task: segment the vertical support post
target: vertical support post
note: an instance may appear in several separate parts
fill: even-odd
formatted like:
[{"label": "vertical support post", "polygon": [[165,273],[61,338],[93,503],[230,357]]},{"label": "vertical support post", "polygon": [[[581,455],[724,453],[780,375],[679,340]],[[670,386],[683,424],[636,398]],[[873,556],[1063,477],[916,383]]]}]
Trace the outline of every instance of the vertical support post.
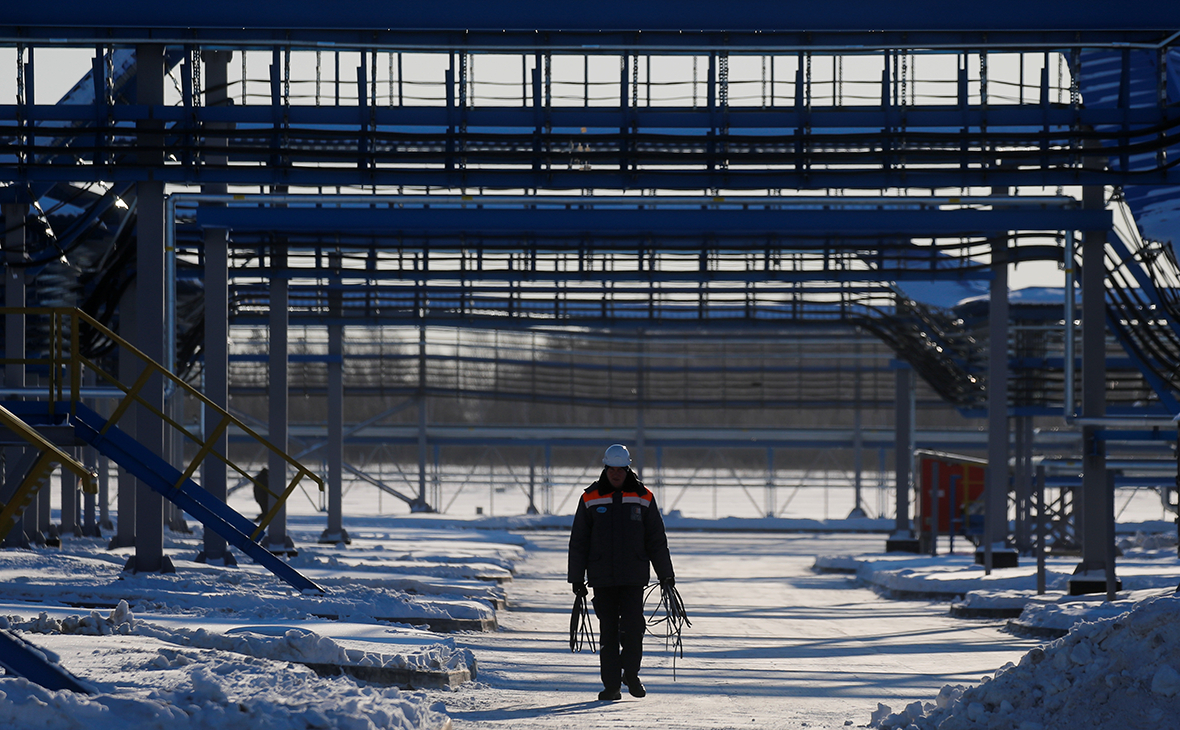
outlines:
[{"label": "vertical support post", "polygon": [[418,408],[418,456],[419,490],[417,498],[411,506],[411,512],[429,512],[433,511],[426,499],[426,476],[428,444],[427,440],[428,408],[426,392],[427,384],[427,353],[426,326],[423,320],[419,325],[419,365]]},{"label": "vertical support post", "polygon": [[934,459],[931,463],[931,483],[930,487],[931,513],[929,518],[930,522],[930,554],[935,557],[938,553],[938,544],[941,516],[940,503],[941,485],[940,462]]},{"label": "vertical support post", "polygon": [[646,445],[645,416],[644,402],[646,397],[645,390],[645,376],[644,371],[645,365],[644,334],[643,330],[638,330],[636,381],[636,420],[635,473],[642,482],[644,469],[644,456]]},{"label": "vertical support post", "polygon": [[954,540],[956,528],[956,514],[959,510],[960,506],[960,500],[958,496],[957,486],[960,476],[951,474],[948,480],[949,503],[948,508],[948,553],[954,554]]},{"label": "vertical support post", "polygon": [[[82,535],[89,537],[101,536],[96,513],[97,503],[96,494],[85,491],[82,495],[83,508],[82,527]],[[92,471],[97,471],[98,457],[96,450],[90,447],[83,447],[81,451],[81,461]],[[89,386],[94,386],[97,382],[96,374],[92,369],[88,369],[83,373],[84,383]]]},{"label": "vertical support post", "polygon": [[330,278],[329,305],[331,321],[328,327],[328,344],[327,443],[328,520],[326,528],[319,538],[320,543],[336,544],[352,542],[342,524],[343,464],[343,415],[344,411],[343,364],[343,304],[339,273],[341,258],[339,253],[333,253],[329,259],[334,275]]},{"label": "vertical support post", "polygon": [[[657,445],[655,448],[656,464],[655,491],[658,502],[662,504],[664,499],[663,480],[663,447]],[[1180,470],[1180,465],[1177,469]],[[1180,475],[1177,479],[1180,480]]]},{"label": "vertical support post", "polygon": [[[172,346],[174,334],[165,332],[165,246],[164,223],[165,198],[164,183],[154,178],[137,182],[136,336],[131,342],[155,363],[164,363],[166,347]],[[124,568],[133,572],[175,572],[171,562],[163,552],[163,499],[147,484],[137,479],[135,521],[135,554]],[[163,378],[157,373],[140,392],[147,405],[136,406],[136,440],[160,457],[164,459],[164,423],[147,407],[163,413]],[[147,106],[164,105],[164,48],[161,44],[145,44],[137,45],[137,96],[139,104]],[[138,163],[153,170],[163,164],[162,120],[147,119],[135,122],[139,134]]]},{"label": "vertical support post", "polygon": [[854,395],[853,409],[854,413],[853,438],[854,462],[854,506],[847,518],[865,518],[866,514],[863,505],[863,433],[861,404],[862,392],[862,374],[860,358],[861,349],[859,339],[855,346]]},{"label": "vertical support post", "polygon": [[976,562],[982,564],[987,575],[995,567],[1013,567],[1016,563],[1016,553],[1007,554],[1009,472],[1008,357],[1009,302],[1008,279],[1008,236],[992,241],[991,279],[989,305],[989,349],[987,394],[988,414],[988,465],[986,469],[984,532],[980,551],[976,551]]},{"label": "vertical support post", "polygon": [[535,486],[536,482],[535,477],[535,447],[529,446],[529,477],[528,498],[529,502],[526,510],[526,514],[531,515],[539,514],[535,501]]},{"label": "vertical support post", "polygon": [[[110,461],[108,457],[99,454],[97,463],[98,475],[99,530],[113,531],[114,525],[110,516],[109,506],[110,502]],[[112,412],[109,399],[99,399],[96,403],[96,412],[105,419]]]},{"label": "vertical support post", "polygon": [[1064,274],[1065,272],[1064,293],[1063,372],[1064,379],[1063,413],[1064,418],[1069,419],[1075,417],[1075,372],[1076,352],[1075,339],[1076,331],[1075,244],[1074,231],[1068,230],[1065,237]]},{"label": "vertical support post", "polygon": [[766,448],[767,460],[766,492],[764,509],[766,517],[771,518],[775,517],[777,512],[776,497],[775,491],[776,485],[774,459],[774,451],[773,447]]},{"label": "vertical support post", "polygon": [[[1075,520],[1081,540],[1082,558],[1069,582],[1071,596],[1103,592],[1106,588],[1107,563],[1113,559],[1108,548],[1114,541],[1112,503],[1108,498],[1109,483],[1106,472],[1105,445],[1098,426],[1089,425],[1082,428],[1083,454],[1083,468],[1081,498],[1075,502]],[[1105,416],[1106,400],[1105,253],[1106,231],[1083,231],[1082,239],[1082,413],[1085,418],[1099,419]],[[1083,187],[1082,201],[1084,209],[1101,209],[1105,207],[1104,188],[1097,186]]]},{"label": "vertical support post", "polygon": [[1045,468],[1042,463],[1036,466],[1035,485],[1035,490],[1037,510],[1036,527],[1037,594],[1042,595],[1047,591],[1046,568],[1046,523],[1047,513],[1045,501]]},{"label": "vertical support post", "polygon": [[1029,555],[1032,551],[1032,510],[1033,469],[1032,460],[1034,435],[1032,417],[1022,416],[1016,419],[1015,427],[1016,445],[1016,468],[1014,476],[1016,511],[1016,527],[1015,542],[1019,554]]},{"label": "vertical support post", "polygon": [[[24,307],[26,303],[26,283],[23,265],[25,258],[25,222],[28,206],[24,204],[5,204],[2,210],[4,230],[5,282],[5,307]],[[44,543],[44,538],[37,529],[39,504],[35,499],[10,531],[4,542],[4,547],[29,547],[30,543]],[[21,314],[7,314],[5,318],[5,354],[8,359],[21,360],[26,357],[25,340],[25,316]],[[8,362],[4,368],[4,383],[7,388],[25,388],[25,365],[21,362]],[[4,451],[7,472],[3,476],[8,482],[22,479],[24,475],[16,473],[16,468],[25,450],[17,447],[7,447]]]},{"label": "vertical support post", "polygon": [[[111,550],[134,546],[137,520],[137,481],[123,465],[117,468],[117,506],[118,520],[115,533],[107,546]],[[133,281],[124,292],[119,305],[119,334],[130,342],[135,336],[137,318],[136,314],[137,284]],[[135,383],[139,371],[139,360],[126,348],[118,348],[118,379],[125,384]],[[124,413],[117,426],[130,435],[138,433],[136,428],[138,409],[130,408]]]},{"label": "vertical support post", "polygon": [[913,427],[915,405],[914,386],[914,372],[907,362],[894,361],[895,371],[895,483],[896,511],[894,532],[886,541],[886,552],[919,552],[920,546],[914,535],[910,518],[910,494],[912,487],[911,468],[914,448]]},{"label": "vertical support post", "polygon": [[37,532],[44,537],[44,544],[48,546],[60,546],[60,541],[55,527],[51,522],[51,490],[48,486],[39,491],[36,497],[38,507],[36,512],[37,518]]},{"label": "vertical support post", "polygon": [[98,526],[96,530],[96,536],[101,536],[101,530],[113,530],[113,523],[110,518],[109,506],[110,484],[109,474],[110,464],[108,457],[100,455],[97,460],[98,478]]},{"label": "vertical support post", "polygon": [[[289,282],[287,276],[287,241],[276,237],[271,246],[269,336],[269,379],[268,392],[269,408],[268,441],[285,454],[288,448],[288,400]],[[286,508],[284,504],[276,513],[268,527],[265,546],[273,554],[297,555],[294,544],[286,531]],[[285,491],[289,477],[287,464],[280,454],[270,452],[268,460],[268,487],[272,495],[280,495]]]},{"label": "vertical support post", "polygon": [[543,512],[547,515],[552,514],[553,504],[552,505],[553,484],[552,473],[551,444],[547,441],[544,446],[544,477],[543,488],[544,492],[543,503]]},{"label": "vertical support post", "polygon": [[[77,477],[64,468],[59,470],[60,504],[60,521],[57,534],[59,539],[63,541],[66,536],[76,537],[80,536],[81,530],[78,520],[78,512]],[[74,448],[66,451],[72,456],[77,456]]]},{"label": "vertical support post", "polygon": [[[204,375],[205,395],[218,407],[228,411],[228,343],[230,338],[228,296],[229,270],[228,233],[225,229],[206,229],[203,235],[205,272],[204,303]],[[225,106],[228,102],[228,68],[232,51],[213,51],[204,53],[205,69],[205,98],[207,107]],[[222,433],[213,444],[213,452],[202,463],[204,487],[213,497],[224,502],[228,496],[228,477],[226,464],[218,456],[225,458],[228,453],[228,438]],[[228,566],[237,564],[225,540],[210,529],[204,529],[203,548],[197,555],[196,562],[213,562]],[[225,164],[228,158],[223,154],[214,154],[215,149],[226,146],[226,141],[214,135],[208,139],[207,162],[213,166]],[[211,438],[223,418],[215,409],[205,406],[204,425],[206,439]],[[202,186],[203,193],[226,194],[227,186],[222,183],[207,183]],[[209,122],[206,126],[212,130],[225,129],[228,125]]]}]

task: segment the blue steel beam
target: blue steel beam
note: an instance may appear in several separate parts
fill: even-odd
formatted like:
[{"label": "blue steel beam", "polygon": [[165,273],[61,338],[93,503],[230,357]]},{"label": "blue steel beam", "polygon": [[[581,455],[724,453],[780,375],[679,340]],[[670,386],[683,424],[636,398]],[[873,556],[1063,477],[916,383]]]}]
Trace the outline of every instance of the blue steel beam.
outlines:
[{"label": "blue steel beam", "polygon": [[601,41],[626,40],[635,43],[641,33],[673,35],[703,33],[736,35],[786,32],[802,40],[817,33],[854,33],[872,43],[883,32],[896,32],[1001,36],[1005,34],[1054,30],[1082,32],[1099,37],[1126,37],[1138,31],[1159,37],[1161,29],[1180,29],[1180,10],[1172,3],[1117,4],[1093,2],[997,0],[989,4],[983,21],[977,6],[922,0],[891,4],[864,0],[839,0],[823,3],[774,3],[743,0],[727,3],[721,13],[715,2],[684,0],[674,5],[607,0],[586,6],[530,0],[510,3],[453,2],[444,4],[372,2],[344,0],[328,4],[304,1],[243,3],[230,0],[209,0],[196,5],[131,0],[112,6],[74,0],[62,0],[51,14],[39,6],[24,4],[5,9],[0,37],[41,38],[78,42],[100,39],[112,42],[227,39],[277,40],[307,33],[322,38],[328,28],[372,43],[374,35],[392,38],[410,32],[436,34],[443,30],[463,33],[532,34],[546,36],[532,42],[559,43],[566,34],[587,33]]},{"label": "blue steel beam", "polygon": [[22,677],[49,690],[56,691],[67,690],[83,694],[94,694],[94,689],[85,684],[58,663],[49,659],[45,651],[18,635],[6,629],[0,629],[0,665],[10,674]]},{"label": "blue steel beam", "polygon": [[886,210],[553,210],[545,209],[511,210],[464,208],[400,209],[378,208],[320,208],[200,207],[196,213],[196,223],[205,228],[225,228],[237,231],[298,232],[330,232],[418,236],[443,239],[450,237],[549,236],[575,239],[626,236],[652,237],[657,242],[672,239],[708,240],[713,235],[767,239],[797,236],[957,236],[1005,234],[1011,231],[1109,230],[1114,223],[1110,210],[920,210],[908,211]]}]

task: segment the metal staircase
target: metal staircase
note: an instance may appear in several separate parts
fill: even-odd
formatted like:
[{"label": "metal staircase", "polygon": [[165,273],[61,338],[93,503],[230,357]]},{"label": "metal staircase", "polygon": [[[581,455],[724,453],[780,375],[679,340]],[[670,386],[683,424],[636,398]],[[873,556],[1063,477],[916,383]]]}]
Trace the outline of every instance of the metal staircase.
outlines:
[{"label": "metal staircase", "polygon": [[[49,330],[54,333],[48,357],[22,361],[49,366],[48,398],[44,401],[26,401],[2,404],[0,420],[41,451],[16,492],[6,500],[0,517],[11,530],[12,516],[21,514],[45,480],[54,461],[67,466],[93,486],[94,476],[36,431],[67,426],[78,443],[89,444],[169,500],[296,589],[321,591],[317,585],[258,543],[267,526],[299,483],[306,477],[323,489],[323,483],[318,477],[179,378],[170,373],[84,312],[71,308],[23,308],[18,310],[0,309],[0,314],[18,312],[30,318],[49,317]],[[246,478],[255,481],[248,471],[216,451],[215,444],[232,426],[267,450],[281,455],[295,476],[281,494],[271,494],[272,509],[256,524],[202,488],[193,478],[203,461],[212,455]],[[182,472],[116,426],[133,403],[142,406],[198,446],[198,451]],[[190,431],[147,402],[141,393],[157,374],[219,415],[220,419],[208,437]],[[124,348],[140,361],[141,371],[134,384],[127,386],[83,354],[78,344],[83,328],[95,330],[86,334],[108,339],[116,348]],[[124,393],[123,400],[108,419],[80,402],[80,385],[83,368],[94,372],[102,384],[116,387]]]},{"label": "metal staircase", "polygon": [[[78,476],[86,493],[97,493],[96,474],[66,454],[10,410],[0,405],[0,423],[34,447],[26,451],[12,473],[24,475],[18,479],[8,480],[0,490],[0,542],[2,542],[15,525],[19,522],[24,512],[32,503],[40,489],[48,484],[49,477],[57,464]],[[39,406],[43,411],[45,405]]]}]

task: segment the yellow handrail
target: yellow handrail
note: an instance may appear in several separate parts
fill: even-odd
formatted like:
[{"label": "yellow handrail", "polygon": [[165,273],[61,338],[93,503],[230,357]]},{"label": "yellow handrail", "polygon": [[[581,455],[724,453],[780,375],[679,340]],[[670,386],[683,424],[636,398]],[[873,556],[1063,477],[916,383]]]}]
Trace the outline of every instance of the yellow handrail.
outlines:
[{"label": "yellow handrail", "polygon": [[82,482],[84,491],[93,494],[98,493],[97,475],[85,466],[71,457],[45,438],[16,415],[0,405],[0,422],[31,445],[41,451],[50,453],[55,461],[61,464],[64,468],[78,476]]},{"label": "yellow handrail", "polygon": [[[139,404],[198,445],[198,453],[186,469],[180,483],[195,473],[201,462],[211,454],[253,483],[258,483],[247,471],[216,451],[215,442],[232,425],[286,462],[294,471],[294,478],[280,496],[268,491],[277,500],[250,537],[254,540],[266,527],[290,494],[304,477],[310,478],[322,492],[324,485],[322,479],[195,389],[89,315],[79,309],[66,307],[25,307],[21,308],[0,308],[0,314],[21,314],[27,316],[50,316],[50,359],[1,359],[2,363],[36,363],[49,365],[49,400],[62,400],[67,379],[60,370],[67,367],[70,404],[79,402],[82,367],[88,367],[101,379],[123,391],[123,401],[108,419],[107,428],[116,424],[133,402]],[[140,392],[156,373],[221,416],[219,423],[209,440],[194,434],[140,396]],[[79,339],[80,326],[84,323],[142,362],[142,371],[134,384],[127,386],[81,353]],[[70,326],[68,352],[65,341],[67,320]]]}]

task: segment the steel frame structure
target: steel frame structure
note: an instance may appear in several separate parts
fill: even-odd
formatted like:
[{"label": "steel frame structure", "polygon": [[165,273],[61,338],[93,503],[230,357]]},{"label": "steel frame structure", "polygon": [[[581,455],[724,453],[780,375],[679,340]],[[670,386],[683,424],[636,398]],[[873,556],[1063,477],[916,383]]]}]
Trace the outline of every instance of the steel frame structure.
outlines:
[{"label": "steel frame structure", "polygon": [[[953,188],[1085,185],[1082,210],[1038,217],[1043,211],[877,211],[869,215],[743,210],[734,220],[764,219],[753,231],[720,223],[713,211],[629,211],[589,217],[582,211],[477,212],[365,211],[353,229],[338,219],[329,234],[362,235],[405,225],[422,239],[440,230],[454,239],[478,228],[518,237],[591,227],[599,237],[633,237],[667,226],[691,238],[704,226],[762,246],[770,231],[796,225],[792,240],[868,235],[883,250],[912,248],[911,238],[982,233],[991,246],[988,263],[993,312],[1006,311],[1010,230],[1082,231],[1083,413],[1092,419],[1105,416],[1103,257],[1109,222],[1101,218],[1101,185],[1176,185],[1178,115],[1165,69],[1180,32],[1180,8],[1066,3],[991,4],[987,29],[979,30],[974,9],[843,2],[807,7],[737,2],[721,14],[701,1],[682,3],[673,20],[656,7],[609,2],[589,13],[534,1],[506,7],[371,7],[357,3],[242,7],[217,0],[197,8],[175,8],[134,0],[115,11],[67,1],[50,23],[32,7],[12,8],[0,22],[0,42],[17,50],[17,103],[0,106],[0,172],[5,202],[33,203],[63,184],[100,182],[108,205],[133,183],[137,218],[136,342],[153,358],[163,360],[165,184],[196,185],[220,195],[230,186],[392,188],[425,187],[448,190],[628,192],[687,191],[756,191],[776,198],[784,190]],[[300,104],[291,92],[291,54],[320,54],[359,53],[354,98],[328,105]],[[552,57],[615,58],[620,68],[607,105],[553,103]],[[45,105],[34,97],[37,48],[93,47],[93,66],[73,104]],[[1086,49],[1120,54],[1124,88],[1147,70],[1155,104],[1121,93],[1112,107],[1083,105],[1078,82]],[[704,93],[689,104],[654,105],[638,71],[660,55],[691,56],[705,64]],[[267,299],[272,337],[271,379],[285,393],[289,230],[272,239]],[[438,98],[406,105],[399,72],[397,103],[381,104],[377,59],[399,64],[405,52],[440,55],[442,70],[430,83]],[[520,105],[479,105],[472,97],[470,59],[496,53],[521,60]],[[332,224],[315,211],[254,212],[223,208],[198,211],[205,246],[225,248],[213,230],[255,230],[287,220],[321,230]],[[241,105],[229,105],[228,51],[269,54],[271,61],[263,103],[251,103],[243,72]],[[743,56],[771,57],[770,93],[761,104],[744,104],[732,94],[731,62]],[[916,103],[911,58],[941,55],[954,64],[950,98]],[[843,58],[869,58],[880,70],[871,104],[843,104],[837,79]],[[989,86],[989,57],[1014,52],[1022,59],[1017,103],[1001,103]],[[1088,426],[1085,503],[1099,505],[1106,479],[1099,432]],[[1107,566],[1108,528],[1088,509],[1083,569]],[[137,517],[146,565],[159,561],[158,522],[153,507]],[[989,438],[998,451],[1007,441],[1006,397],[992,399]],[[452,295],[421,278],[409,310],[421,321],[426,300]],[[832,60],[833,92],[827,104],[812,71],[817,58]],[[1008,377],[1008,359],[994,352],[988,370],[991,396]],[[1069,60],[1069,90],[1051,82],[1050,56]],[[635,266],[649,277],[637,300],[674,286]],[[1006,494],[1006,482],[995,468],[989,486],[992,502]],[[165,73],[176,68],[177,104],[166,102]],[[1040,57],[1039,79],[1025,83],[1024,58]],[[286,436],[285,409],[271,412],[271,433]],[[788,58],[794,81],[775,80],[776,58]],[[1006,316],[989,331],[990,342],[1008,341]],[[899,484],[898,535],[907,531],[902,501],[909,484]],[[269,539],[283,545],[286,520],[279,514]],[[338,282],[308,299],[339,298],[344,290]],[[141,439],[160,451],[159,434],[144,432]],[[715,274],[705,266],[693,273],[699,283]],[[420,464],[425,464],[426,441],[419,435]],[[897,444],[913,440],[898,427]]]}]

